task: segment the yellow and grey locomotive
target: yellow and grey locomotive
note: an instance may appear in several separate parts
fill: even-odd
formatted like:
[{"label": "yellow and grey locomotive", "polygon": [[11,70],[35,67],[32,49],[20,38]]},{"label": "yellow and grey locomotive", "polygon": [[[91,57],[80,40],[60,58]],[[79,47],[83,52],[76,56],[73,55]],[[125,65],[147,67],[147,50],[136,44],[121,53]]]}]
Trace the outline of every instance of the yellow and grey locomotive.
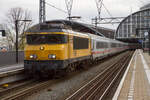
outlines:
[{"label": "yellow and grey locomotive", "polygon": [[29,74],[34,74],[47,75],[47,76],[54,73],[53,72],[64,70],[66,70],[69,65],[73,65],[80,62],[85,60],[90,59],[91,55],[90,39],[88,35],[80,33],[81,32],[75,32],[68,29],[65,29],[63,25],[61,24],[47,24],[45,25],[40,25],[40,30],[36,30],[36,28],[35,27],[30,29],[26,32],[26,39],[25,54],[24,67],[25,71]]}]

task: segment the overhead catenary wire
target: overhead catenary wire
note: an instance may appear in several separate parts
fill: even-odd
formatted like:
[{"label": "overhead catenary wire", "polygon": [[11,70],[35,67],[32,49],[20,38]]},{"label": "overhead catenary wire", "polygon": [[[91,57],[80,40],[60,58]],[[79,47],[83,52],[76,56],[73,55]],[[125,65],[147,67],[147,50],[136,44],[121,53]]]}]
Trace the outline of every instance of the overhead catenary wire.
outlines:
[{"label": "overhead catenary wire", "polygon": [[98,17],[100,20],[102,8],[103,0],[95,0],[98,11]]},{"label": "overhead catenary wire", "polygon": [[138,1],[144,5],[145,3],[143,1],[139,0]]},{"label": "overhead catenary wire", "polygon": [[47,2],[45,2],[48,6],[52,7],[66,14],[68,12],[55,6]]},{"label": "overhead catenary wire", "polygon": [[68,12],[68,17],[70,21],[71,19],[71,11],[72,13],[73,0],[65,0],[66,7]]},{"label": "overhead catenary wire", "polygon": [[[101,14],[102,6],[103,6],[108,14],[109,16],[110,14],[111,18],[115,18],[114,19],[116,18],[114,17],[112,15],[104,4],[103,1],[104,0],[95,0],[97,6],[98,12],[98,18],[96,17],[91,20],[95,20],[95,24],[94,22],[96,28],[98,23],[99,25],[101,20],[102,22],[102,20],[106,22],[109,23],[114,27],[114,23],[112,23],[112,21],[113,19],[108,22],[103,18],[104,19],[101,18]],[[93,23],[93,22],[92,21],[92,23]]]},{"label": "overhead catenary wire", "polygon": [[[109,10],[107,8],[104,4],[103,2],[102,4],[107,12],[111,17],[113,17]],[[120,21],[118,19],[115,20]]]},{"label": "overhead catenary wire", "polygon": [[[68,12],[55,6],[45,1],[45,5],[46,3],[47,5],[56,9],[66,14],[68,13]],[[86,21],[81,20],[84,22]]]},{"label": "overhead catenary wire", "polygon": [[[102,4],[103,6],[107,12],[112,18],[113,16],[112,15],[104,4],[103,2]],[[112,24],[113,28],[114,27],[114,23],[109,22]],[[118,20],[117,19],[117,21],[118,21]]]},{"label": "overhead catenary wire", "polygon": [[[67,14],[68,12],[60,8],[56,7],[56,6],[45,1],[45,4],[51,7],[56,9],[61,12]],[[102,4],[109,15],[112,17],[112,15],[104,4],[102,2]],[[111,23],[111,22],[110,21],[110,23]],[[113,26],[113,23],[112,24]]]}]

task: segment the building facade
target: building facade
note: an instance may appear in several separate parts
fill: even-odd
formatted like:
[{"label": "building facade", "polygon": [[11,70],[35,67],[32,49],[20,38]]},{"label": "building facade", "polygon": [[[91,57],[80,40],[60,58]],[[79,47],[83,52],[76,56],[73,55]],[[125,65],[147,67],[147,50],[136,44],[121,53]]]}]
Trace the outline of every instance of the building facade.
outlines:
[{"label": "building facade", "polygon": [[148,4],[147,4],[140,8],[140,10],[143,10],[150,9],[150,3]]},{"label": "building facade", "polygon": [[126,17],[119,25],[116,31],[115,38],[120,40],[121,39],[130,39],[134,38],[139,39],[145,38],[145,33],[149,31],[145,29],[143,30],[139,30],[137,33],[137,29],[142,28],[150,28],[150,4],[148,5],[147,5],[143,7],[141,7],[140,11],[134,13]]}]

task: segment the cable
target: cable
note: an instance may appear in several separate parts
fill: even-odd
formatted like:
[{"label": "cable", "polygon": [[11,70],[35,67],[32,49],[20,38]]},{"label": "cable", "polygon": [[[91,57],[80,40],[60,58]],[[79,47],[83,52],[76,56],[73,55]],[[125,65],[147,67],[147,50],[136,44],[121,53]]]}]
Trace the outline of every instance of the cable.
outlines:
[{"label": "cable", "polygon": [[103,2],[102,4],[106,10],[108,14],[112,17],[114,17],[112,15],[104,4]]},{"label": "cable", "polygon": [[[112,15],[104,4],[103,2],[102,4],[106,10],[108,14],[112,17],[114,17]],[[114,28],[114,24],[110,22],[112,25]],[[116,18],[116,20],[117,20],[117,19]],[[118,19],[118,21],[119,21],[119,20]]]},{"label": "cable", "polygon": [[138,0],[140,3],[145,4],[143,1],[139,0]]},{"label": "cable", "polygon": [[103,0],[95,0],[98,11],[98,17],[100,20],[102,7]]},{"label": "cable", "polygon": [[53,5],[47,2],[45,2],[47,5],[52,7],[66,14],[68,12],[64,10],[56,7]]}]

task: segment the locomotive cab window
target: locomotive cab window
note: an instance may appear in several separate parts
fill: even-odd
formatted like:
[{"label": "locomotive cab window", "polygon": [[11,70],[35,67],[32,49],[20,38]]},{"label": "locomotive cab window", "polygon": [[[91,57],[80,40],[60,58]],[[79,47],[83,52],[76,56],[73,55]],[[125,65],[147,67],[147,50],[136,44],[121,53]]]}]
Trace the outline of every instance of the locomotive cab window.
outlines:
[{"label": "locomotive cab window", "polygon": [[67,40],[67,38],[68,36],[61,34],[30,34],[32,35],[28,35],[26,36],[27,40],[27,44],[32,44],[30,45],[34,44],[32,45],[37,44],[62,44],[67,43],[68,38]]}]

